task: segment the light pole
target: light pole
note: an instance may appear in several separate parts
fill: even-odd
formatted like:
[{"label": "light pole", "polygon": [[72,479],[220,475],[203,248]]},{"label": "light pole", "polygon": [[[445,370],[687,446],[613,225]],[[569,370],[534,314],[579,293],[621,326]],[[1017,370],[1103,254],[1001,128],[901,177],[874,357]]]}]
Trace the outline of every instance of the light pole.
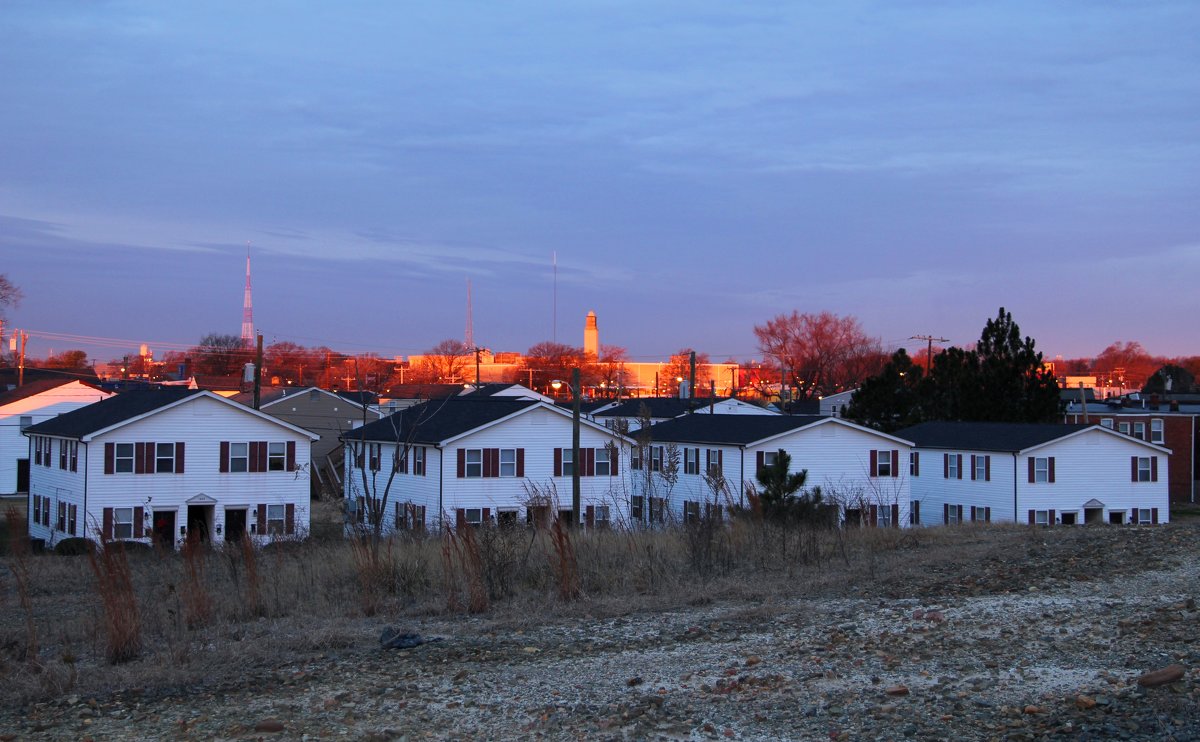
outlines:
[{"label": "light pole", "polygon": [[[581,408],[580,369],[576,366],[572,371],[570,389],[572,397],[572,518],[571,527],[576,527],[580,521],[581,498],[580,483],[580,432]],[[557,391],[562,387],[563,382],[559,380],[553,380],[550,385]]]}]

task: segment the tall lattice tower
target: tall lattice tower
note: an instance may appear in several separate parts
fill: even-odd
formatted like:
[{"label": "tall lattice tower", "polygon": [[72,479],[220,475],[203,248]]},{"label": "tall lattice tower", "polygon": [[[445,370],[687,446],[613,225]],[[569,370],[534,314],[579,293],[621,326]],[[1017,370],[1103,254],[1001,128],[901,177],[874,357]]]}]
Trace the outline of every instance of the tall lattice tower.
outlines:
[{"label": "tall lattice tower", "polygon": [[248,242],[247,246],[246,267],[246,274],[244,294],[244,301],[243,316],[241,334],[241,339],[244,346],[248,347],[254,344],[254,329],[252,299],[251,280],[250,247]]}]

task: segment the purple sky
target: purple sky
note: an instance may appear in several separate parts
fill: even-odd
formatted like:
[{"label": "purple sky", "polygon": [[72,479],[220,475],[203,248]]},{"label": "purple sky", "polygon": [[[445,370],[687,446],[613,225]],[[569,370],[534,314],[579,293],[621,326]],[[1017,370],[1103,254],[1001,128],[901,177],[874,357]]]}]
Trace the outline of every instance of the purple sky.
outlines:
[{"label": "purple sky", "polygon": [[42,339],[37,331],[147,341],[159,351],[195,343],[206,332],[240,333],[245,242],[253,243],[256,324],[266,339],[393,355],[415,353],[464,332],[466,279],[473,281],[475,340],[496,350],[522,350],[552,335],[551,253],[558,253],[558,340],[581,345],[584,314],[597,311],[602,342],[624,345],[635,358],[656,358],[690,345],[719,359],[756,356],[752,325],[791,309],[854,314],[891,349],[925,332],[969,344],[1002,304],[1047,355],[1093,355],[1115,340],[1139,340],[1156,355],[1195,354],[1200,231],[1200,4],[1180,2],[876,2],[813,3],[643,2],[368,3],[299,12],[295,3],[18,2],[0,3],[0,267],[26,294],[9,325],[33,330],[32,353],[83,346],[102,360],[137,348]]}]

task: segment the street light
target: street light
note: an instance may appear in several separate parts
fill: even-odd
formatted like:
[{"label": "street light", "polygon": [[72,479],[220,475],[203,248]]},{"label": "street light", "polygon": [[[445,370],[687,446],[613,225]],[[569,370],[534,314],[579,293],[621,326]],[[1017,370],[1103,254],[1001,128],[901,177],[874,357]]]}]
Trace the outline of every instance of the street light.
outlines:
[{"label": "street light", "polygon": [[[580,484],[580,431],[581,407],[580,369],[576,366],[572,371],[572,377],[570,388],[572,400],[572,527],[578,526],[580,518],[581,499]],[[556,393],[565,383],[560,380],[556,379],[550,382]]]}]

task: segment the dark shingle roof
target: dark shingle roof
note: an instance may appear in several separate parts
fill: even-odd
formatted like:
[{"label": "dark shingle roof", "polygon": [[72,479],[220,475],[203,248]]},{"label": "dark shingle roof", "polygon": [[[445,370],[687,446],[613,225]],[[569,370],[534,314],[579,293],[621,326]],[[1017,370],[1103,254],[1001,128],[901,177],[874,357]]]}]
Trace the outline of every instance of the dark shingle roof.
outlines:
[{"label": "dark shingle roof", "polygon": [[0,392],[0,406],[2,406],[31,397],[69,383],[74,380],[62,378],[64,379],[44,379],[28,383],[11,390]]},{"label": "dark shingle roof", "polygon": [[649,418],[673,418],[685,414],[694,409],[699,410],[711,403],[726,401],[726,397],[685,399],[670,397],[646,397],[628,400],[602,412],[596,413],[596,417],[613,417],[638,418],[643,404],[649,412]]},{"label": "dark shingle roof", "polygon": [[395,399],[440,399],[451,396],[458,395],[463,389],[462,384],[434,384],[412,384],[394,385],[388,389],[384,397]]},{"label": "dark shingle roof", "polygon": [[27,428],[25,432],[32,434],[79,438],[152,411],[193,395],[200,394],[202,390],[192,390],[181,387],[159,387],[154,389],[126,392],[80,408]]},{"label": "dark shingle roof", "polygon": [[366,391],[346,391],[334,391],[335,394],[345,399],[361,406],[368,405],[373,405],[378,403],[378,395],[372,392]]},{"label": "dark shingle roof", "polygon": [[647,428],[652,440],[687,443],[707,443],[733,445],[745,445],[777,435],[805,427],[830,418],[821,416],[733,415],[709,415],[697,413],[662,422]]},{"label": "dark shingle roof", "polygon": [[461,396],[429,401],[406,408],[384,418],[347,432],[341,436],[342,440],[358,440],[436,444],[540,403],[536,400],[522,398]]},{"label": "dark shingle roof", "polygon": [[895,435],[914,442],[918,447],[947,449],[1016,452],[1055,440],[1085,429],[1099,426],[1087,425],[981,422],[926,422],[897,431]]}]

